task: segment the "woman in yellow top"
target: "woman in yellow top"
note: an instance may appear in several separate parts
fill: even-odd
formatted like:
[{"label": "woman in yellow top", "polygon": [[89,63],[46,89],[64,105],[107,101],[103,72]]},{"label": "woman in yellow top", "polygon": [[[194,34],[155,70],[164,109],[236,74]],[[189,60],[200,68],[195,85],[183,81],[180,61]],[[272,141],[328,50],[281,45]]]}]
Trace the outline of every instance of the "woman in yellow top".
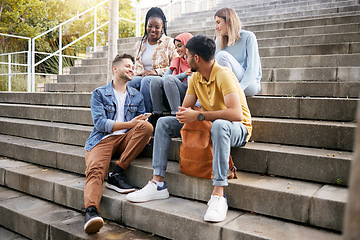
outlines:
[{"label": "woman in yellow top", "polygon": [[152,103],[150,93],[150,82],[155,78],[162,77],[169,67],[172,59],[178,56],[172,38],[166,36],[166,18],[163,12],[160,8],[154,7],[147,12],[145,22],[145,31],[142,38],[135,46],[135,75],[132,80],[127,85],[136,88],[140,90],[144,97],[145,111],[148,112],[152,112]]}]

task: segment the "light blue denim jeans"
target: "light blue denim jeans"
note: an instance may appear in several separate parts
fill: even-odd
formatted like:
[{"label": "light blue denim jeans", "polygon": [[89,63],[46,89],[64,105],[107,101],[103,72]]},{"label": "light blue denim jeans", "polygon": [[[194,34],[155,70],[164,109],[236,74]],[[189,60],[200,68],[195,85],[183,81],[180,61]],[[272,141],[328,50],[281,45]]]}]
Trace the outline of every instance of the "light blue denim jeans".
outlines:
[{"label": "light blue denim jeans", "polygon": [[148,76],[144,77],[140,76],[134,76],[132,80],[127,83],[128,86],[138,89],[142,93],[144,98],[145,112],[151,113],[153,110],[153,109],[150,92],[150,84],[153,79],[158,78],[162,78],[159,76]]},{"label": "light blue denim jeans", "polygon": [[[240,83],[242,82],[242,79],[245,71],[241,64],[229,53],[225,51],[218,51],[220,52],[216,53],[215,58],[219,65],[224,66],[230,68],[235,75],[239,82]],[[253,96],[257,94],[260,90],[260,83],[255,80],[257,79],[254,79],[254,80],[248,83],[241,84],[246,86],[243,90],[246,96]]]},{"label": "light blue denim jeans", "polygon": [[[239,147],[245,145],[247,136],[247,128],[241,123],[218,119],[213,122],[211,132],[211,136],[213,147],[213,186],[227,186],[228,184],[227,178],[229,169],[229,159],[231,147]],[[153,162],[153,174],[164,177],[166,171],[169,151],[171,142],[171,138],[180,137],[180,131],[183,125],[178,121],[176,117],[170,116],[159,118],[156,126],[154,138],[154,144],[152,160]]]},{"label": "light blue denim jeans", "polygon": [[[187,83],[183,82],[173,75],[168,75],[161,78],[154,78],[151,82],[150,86],[150,90],[153,108],[155,114],[162,114],[164,106],[167,108],[169,104],[170,110],[172,115],[175,115],[178,110],[178,107],[182,105],[182,102],[185,96],[187,88]],[[164,100],[168,102],[164,104]]]}]

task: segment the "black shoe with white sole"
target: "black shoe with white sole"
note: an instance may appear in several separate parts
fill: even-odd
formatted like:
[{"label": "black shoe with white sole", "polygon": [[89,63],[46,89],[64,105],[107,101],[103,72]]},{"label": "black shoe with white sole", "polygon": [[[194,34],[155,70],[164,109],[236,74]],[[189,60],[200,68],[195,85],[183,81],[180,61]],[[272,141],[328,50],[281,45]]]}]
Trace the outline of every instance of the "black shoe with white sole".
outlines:
[{"label": "black shoe with white sole", "polygon": [[99,216],[99,214],[94,206],[91,206],[86,209],[85,220],[84,231],[89,234],[93,233],[96,233],[103,227],[104,223],[103,219]]},{"label": "black shoe with white sole", "polygon": [[108,178],[106,185],[108,188],[116,191],[120,193],[127,193],[135,191],[135,187],[134,189],[132,186],[125,182],[125,179],[126,177],[124,173],[109,173]]}]

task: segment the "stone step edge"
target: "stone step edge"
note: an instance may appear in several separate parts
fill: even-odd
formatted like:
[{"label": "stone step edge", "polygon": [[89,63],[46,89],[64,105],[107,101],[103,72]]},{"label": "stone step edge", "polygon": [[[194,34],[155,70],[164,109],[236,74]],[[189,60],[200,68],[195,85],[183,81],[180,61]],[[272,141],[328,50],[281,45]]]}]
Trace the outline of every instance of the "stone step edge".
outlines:
[{"label": "stone step edge", "polygon": [[[354,12],[347,12],[332,14],[321,15],[312,17],[308,17],[289,19],[279,19],[277,22],[276,20],[262,21],[243,23],[243,28],[245,29],[248,27],[254,27],[266,25],[274,25],[278,24],[283,25],[290,25],[295,22],[314,21],[326,19],[329,19],[330,21],[334,18],[339,18],[356,17],[360,15],[360,11],[356,11]],[[191,31],[202,31],[210,29],[207,27],[199,27],[197,28],[191,28]],[[169,34],[179,34],[178,30],[172,30],[170,25],[168,31]],[[285,26],[282,26],[281,30],[283,29],[287,29],[298,28],[296,27],[290,27],[282,28]],[[325,25],[310,25],[313,26],[327,26]]]},{"label": "stone step edge", "polygon": [[[306,20],[310,18],[320,18],[318,19],[334,16],[344,16],[341,14],[347,15],[351,15],[351,13],[355,14],[359,12],[359,10],[343,11],[339,11],[339,9],[345,9],[350,7],[357,8],[358,4],[353,6],[334,7],[330,7],[321,9],[312,9],[305,11],[301,12],[304,14],[305,13],[312,13],[312,14],[305,16],[304,15],[300,16],[284,16],[282,15],[287,15],[296,14],[299,12],[288,12],[275,14],[269,15],[271,14],[260,15],[256,16],[256,15],[246,18],[241,18],[240,16],[240,19],[246,27],[247,23],[256,24],[263,23],[267,24],[273,22],[277,22],[277,20],[280,22],[284,22],[288,21],[293,22],[290,20]],[[264,18],[274,17],[275,16],[283,16],[279,18],[267,20],[262,20],[258,21],[258,20],[253,21],[252,19],[258,19],[259,17]],[[330,9],[331,10],[336,8],[337,12],[338,13],[320,13]],[[173,26],[178,27],[178,25],[170,25],[169,23],[169,29],[175,27]],[[208,18],[213,18],[213,16],[205,16],[205,20],[206,22]],[[314,11],[315,13],[317,15],[314,15]],[[251,19],[250,21],[248,20]]]},{"label": "stone step edge", "polygon": [[[119,225],[121,222],[116,223],[109,220],[104,220],[104,226],[98,234],[94,235],[89,235],[85,233],[83,228],[84,222],[84,213],[76,209],[70,208],[48,200],[40,199],[34,196],[6,187],[0,186],[0,211],[7,216],[6,221],[0,220],[1,225],[17,233],[12,235],[18,235],[20,239],[106,239],[114,239],[115,236],[120,237],[141,237],[141,239],[159,239],[159,238],[150,233],[144,233],[137,230]],[[9,203],[11,201],[20,202],[25,201],[22,209],[17,209]],[[50,212],[51,218],[47,218],[42,207],[56,211],[57,216]],[[37,207],[38,211],[30,213],[35,208],[29,206],[29,202],[33,204]],[[9,197],[7,200],[3,195],[8,193]],[[33,227],[29,229],[29,225]],[[21,238],[18,234],[22,234]],[[15,224],[8,224],[11,222]]]},{"label": "stone step edge", "polygon": [[[124,195],[117,193],[114,191],[104,188],[103,197],[100,206],[100,211],[104,217],[112,221],[118,222],[119,220],[126,225],[147,231],[148,230],[141,227],[132,225],[130,222],[137,224],[133,212],[141,208],[144,208],[151,212],[154,211],[164,211],[164,207],[166,214],[178,217],[182,217],[189,214],[192,219],[201,224],[213,225],[202,221],[202,217],[206,210],[206,204],[200,202],[172,196],[168,199],[159,201],[153,201],[139,204],[135,203],[131,203],[126,200]],[[68,198],[73,194],[81,198],[83,197],[83,190],[84,178],[79,178],[75,176],[77,175],[65,173],[69,176],[68,180],[60,181],[50,181],[53,194],[49,199],[45,196],[46,200],[54,201],[56,203],[77,209],[81,209],[82,203],[72,201]],[[53,178],[58,170],[44,169],[39,168],[32,164],[23,163],[19,162],[17,166],[9,167],[3,170],[8,171],[20,169],[24,170],[28,166],[33,171],[44,171]],[[224,224],[223,226],[244,214],[244,211],[234,210],[229,210],[227,219],[220,225]],[[5,179],[5,186],[21,191],[25,191],[20,189],[16,189],[16,183],[12,184],[13,180],[7,184]],[[262,218],[267,219],[272,219],[272,217],[258,215]],[[182,209],[174,211],[174,206],[178,206]],[[15,161],[6,159],[2,161],[11,161],[13,166]],[[46,181],[46,177],[42,177],[39,181]],[[114,212],[114,208],[121,212],[119,218],[117,210]],[[6,176],[9,178],[11,177],[10,171]],[[28,194],[34,194],[30,188]],[[156,232],[154,233],[163,236],[170,237]],[[38,197],[44,198],[44,196],[35,195]],[[74,178],[70,178],[70,175],[74,175]],[[130,212],[125,212],[130,208]],[[183,205],[187,205],[184,209]],[[153,208],[161,208],[155,210]],[[109,204],[112,209],[109,209]],[[181,203],[182,206],[177,205]],[[297,224],[296,225],[301,226],[301,224]]]},{"label": "stone step edge", "polygon": [[[251,111],[252,117],[266,117],[292,119],[331,121],[338,122],[338,121],[347,122],[351,122],[355,121],[356,107],[360,99],[332,98],[316,98],[284,97],[258,96],[247,98],[247,102]],[[91,115],[91,110],[90,106],[49,105],[44,102],[40,104],[19,103],[4,100],[6,101],[0,102],[0,106],[3,110],[0,115],[2,117],[37,120],[56,122],[70,123],[93,126]],[[329,114],[322,108],[333,107],[335,106],[340,107],[343,111],[338,110],[337,114]],[[268,106],[273,106],[269,110]]]},{"label": "stone step edge", "polygon": [[[255,143],[251,142],[241,148],[233,148],[232,153],[235,164],[239,171],[251,172],[255,174],[261,174],[324,184],[330,184],[338,186],[347,186],[349,174],[350,165],[352,161],[352,152],[342,152],[322,149],[318,149],[314,152],[314,148],[294,147],[282,146],[277,144],[261,143]],[[85,164],[84,160],[85,154],[83,147],[31,139],[0,134],[0,144],[5,147],[1,150],[1,155],[23,161],[41,165],[79,174],[84,175],[85,169]],[[315,168],[321,168],[322,164],[327,164],[326,166],[334,170],[330,176],[320,174],[309,177],[309,175],[304,176],[301,171],[290,171],[286,168],[277,168],[278,164],[277,156],[282,156],[285,161],[289,162],[292,156],[303,157],[317,163]],[[179,162],[178,149],[181,144],[181,139],[172,139],[172,143],[168,159],[177,163]],[[152,155],[152,147],[153,141],[150,141],[150,145],[146,147],[139,157],[146,157],[150,158]],[[268,158],[262,158],[250,159],[251,154],[257,156],[257,154],[264,155],[266,151]],[[240,154],[244,154],[245,159],[241,160],[234,156]],[[340,163],[342,168],[336,167]],[[29,154],[22,154],[19,152],[25,152]],[[36,158],[32,158],[33,154]]]},{"label": "stone step edge", "polygon": [[[336,5],[349,2],[353,3],[353,1],[349,1],[343,0],[345,1],[328,1],[319,3],[318,1],[301,1],[283,2],[279,2],[276,4],[271,4],[272,0],[269,4],[263,4],[268,2],[257,2],[257,1],[249,3],[242,5],[236,2],[232,4],[238,4],[231,7],[235,9],[235,10],[240,9],[261,9],[261,10],[238,12],[241,14],[245,14],[251,12],[267,11],[262,9],[279,10],[293,8],[298,8],[307,7],[311,8],[311,6],[318,5]],[[226,3],[219,2],[218,5],[211,9],[207,10],[202,10],[197,12],[193,12],[185,13],[186,14],[180,16],[186,17],[190,17],[193,13],[196,16],[200,14],[207,13],[215,13],[215,11],[222,7],[226,6],[231,3],[225,2]],[[293,4],[299,4],[294,7],[293,6],[292,8]],[[344,6],[342,7],[347,7],[348,5]],[[351,5],[349,6],[353,6],[355,5]],[[281,6],[281,8],[278,7]]]},{"label": "stone step edge", "polygon": [[[253,133],[250,141],[273,143],[284,145],[293,145],[307,147],[323,148],[341,151],[352,151],[353,143],[354,131],[356,127],[356,123],[312,120],[306,120],[278,118],[266,118],[252,117],[253,127]],[[21,136],[25,136],[29,138],[63,143],[71,145],[83,146],[85,143],[93,127],[88,125],[84,125],[67,123],[52,122],[37,120],[20,119],[4,117],[0,117],[0,122],[9,128],[3,127],[1,133],[6,135]],[[283,127],[288,130],[294,130],[291,134],[295,135],[300,134],[296,139],[289,137],[289,133],[281,132],[277,132],[273,129],[265,130],[269,127]],[[28,127],[32,127],[35,132],[15,131],[16,126]],[[310,138],[305,138],[305,134],[304,130],[308,131],[317,129],[315,137],[315,135]],[[335,135],[346,137],[346,141],[341,142],[326,138],[335,137]],[[48,134],[39,132],[41,128],[50,133]],[[327,135],[324,130],[330,131]],[[297,128],[291,128],[295,126]]]},{"label": "stone step edge", "polygon": [[[292,124],[311,125],[333,126],[334,127],[344,127],[356,129],[356,125],[355,121],[339,121],[327,120],[305,119],[290,118],[278,117],[270,117],[254,116],[251,118],[254,123],[254,121],[259,122]],[[44,120],[36,119],[32,119],[9,117],[4,117],[0,116],[0,121],[4,121],[11,122],[11,120],[18,119],[25,124],[46,125],[49,127],[68,128],[72,129],[81,128],[80,131],[88,130],[91,125],[85,124],[81,124],[65,122],[56,122]],[[85,110],[89,110],[86,107]]]},{"label": "stone step edge", "polygon": [[[0,236],[1,236],[6,240],[29,240],[29,238],[27,238],[17,233],[12,231],[7,228],[3,227],[0,227]],[[1,188],[0,191],[1,193]]]},{"label": "stone step edge", "polygon": [[[72,92],[64,93],[57,93],[43,92],[39,93],[17,92],[0,92],[0,103],[9,104],[37,105],[42,106],[52,106],[84,108],[90,108],[90,103],[91,93],[76,93]],[[305,97],[273,96],[265,96],[257,95],[252,97],[247,97],[247,100],[252,99],[285,99],[283,100],[291,99],[295,99],[302,100],[300,99],[318,100],[341,100],[355,100],[360,101],[360,98],[355,99],[351,99],[344,97]],[[63,101],[71,98],[76,99],[77,103],[81,101],[80,105],[74,105],[69,101]],[[86,105],[81,103],[86,101]]]},{"label": "stone step edge", "polygon": [[[334,58],[339,57],[359,57],[360,53],[352,53],[348,54],[333,54],[313,55],[309,54],[305,55],[299,55],[277,56],[273,56],[261,57],[262,60],[267,60],[286,59],[295,59],[295,60],[303,58],[305,59],[311,57],[318,57],[323,59],[323,61]],[[93,75],[102,76],[106,76],[106,74],[102,73],[75,73],[77,74],[72,74],[60,75],[63,76],[84,76]],[[310,69],[314,67],[310,66],[302,66],[300,67],[268,67],[264,69]],[[329,66],[331,67],[323,66],[317,66],[313,68],[356,68],[360,67],[358,65],[348,66],[344,65],[346,66]],[[107,60],[107,58],[91,58],[89,59],[84,59],[88,61],[99,60]],[[83,67],[94,66],[96,65],[79,65],[75,67]],[[290,47],[292,46],[288,46],[286,47]]]}]

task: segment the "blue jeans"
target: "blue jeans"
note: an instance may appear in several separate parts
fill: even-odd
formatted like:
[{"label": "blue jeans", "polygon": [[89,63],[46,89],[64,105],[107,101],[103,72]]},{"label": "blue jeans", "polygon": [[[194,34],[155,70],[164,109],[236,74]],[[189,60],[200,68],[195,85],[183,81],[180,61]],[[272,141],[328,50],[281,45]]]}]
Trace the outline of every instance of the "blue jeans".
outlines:
[{"label": "blue jeans", "polygon": [[128,86],[138,89],[142,93],[144,98],[145,112],[151,113],[153,110],[153,109],[150,92],[150,84],[153,79],[158,78],[162,78],[159,76],[148,76],[144,77],[140,76],[134,76],[132,80],[127,83]]},{"label": "blue jeans", "polygon": [[243,77],[245,71],[241,64],[229,53],[225,51],[220,51],[216,54],[215,58],[219,65],[224,66],[230,68],[235,75],[243,89],[244,92],[246,96],[253,96],[257,94],[260,90],[260,84],[255,78],[253,81],[245,83],[241,81]]},{"label": "blue jeans", "polygon": [[[228,184],[227,178],[229,169],[229,159],[231,147],[239,147],[245,145],[247,136],[247,128],[241,123],[218,119],[213,122],[211,132],[211,136],[213,147],[213,186],[227,186]],[[155,175],[164,177],[166,171],[169,151],[171,142],[171,138],[180,137],[180,131],[183,125],[178,121],[176,117],[170,116],[159,118],[156,126],[154,138],[154,144],[152,160],[153,162],[153,174]]]},{"label": "blue jeans", "polygon": [[[172,75],[168,75],[161,78],[155,78],[151,81],[150,88],[151,97],[153,105],[153,109],[155,114],[162,114],[165,105],[166,109],[168,104],[170,108],[171,114],[175,115],[178,110],[178,107],[182,105],[182,102],[185,96],[187,88],[187,83],[179,80],[176,76]],[[164,103],[164,100],[167,101],[167,103]],[[165,94],[166,99],[163,98]]]}]

